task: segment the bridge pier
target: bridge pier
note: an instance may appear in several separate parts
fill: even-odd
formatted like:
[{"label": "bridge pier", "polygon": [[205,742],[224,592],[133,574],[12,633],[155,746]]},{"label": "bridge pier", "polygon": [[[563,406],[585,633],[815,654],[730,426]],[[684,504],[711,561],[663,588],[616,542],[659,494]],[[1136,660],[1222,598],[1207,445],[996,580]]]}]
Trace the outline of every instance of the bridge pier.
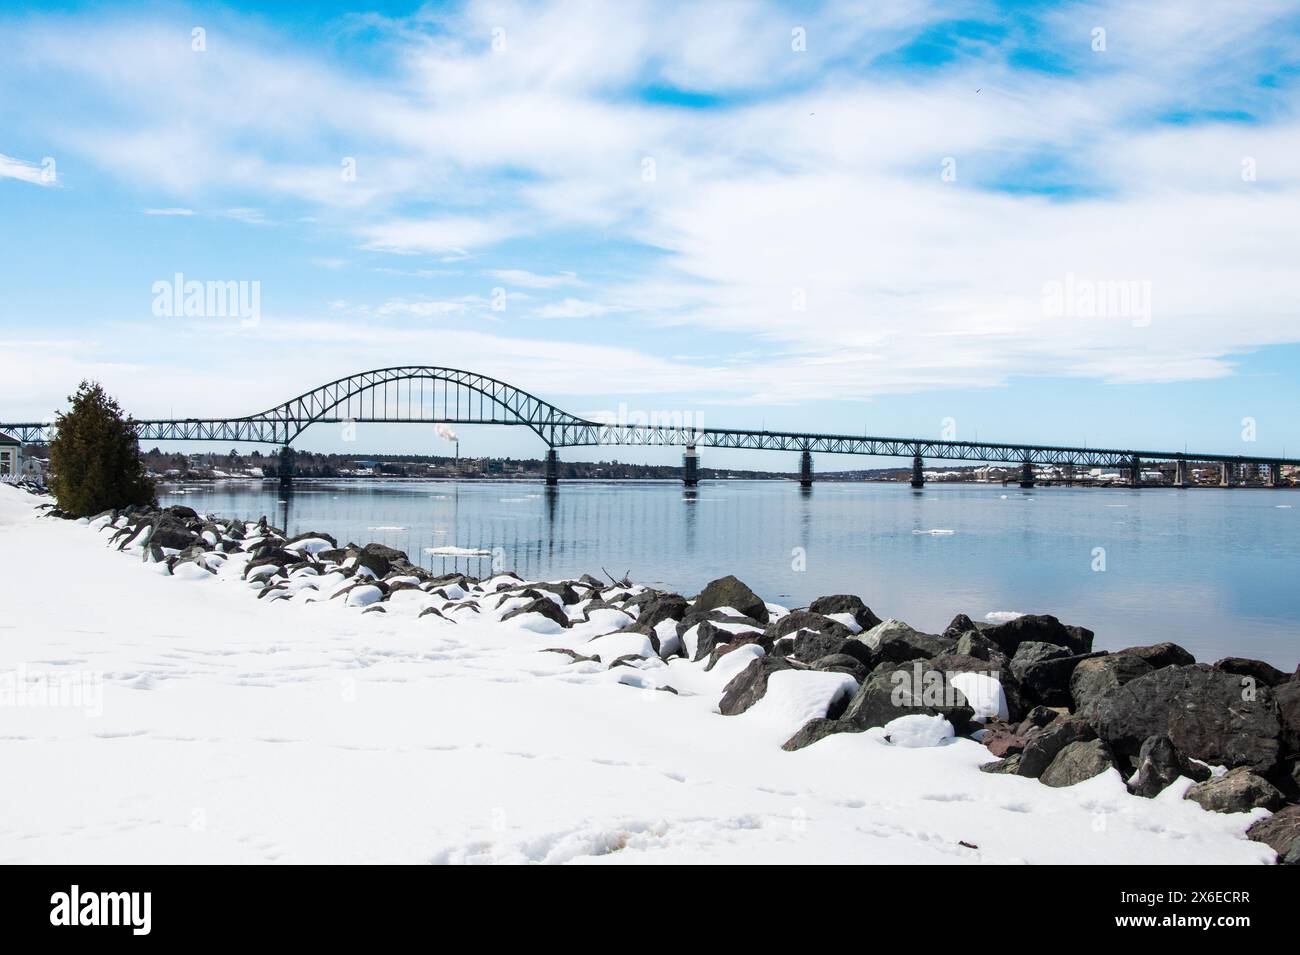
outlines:
[{"label": "bridge pier", "polygon": [[544,470],[546,486],[553,487],[558,486],[558,457],[556,449],[552,447],[546,451]]},{"label": "bridge pier", "polygon": [[1183,489],[1189,488],[1188,468],[1186,460],[1182,459],[1176,459],[1174,463],[1175,467],[1173,482],[1173,486]]},{"label": "bridge pier", "polygon": [[1273,463],[1267,466],[1267,473],[1266,486],[1270,488],[1277,488],[1281,486],[1281,464]]},{"label": "bridge pier", "polygon": [[1133,455],[1130,462],[1129,473],[1130,471],[1130,486],[1134,488],[1138,488],[1142,486],[1141,468],[1141,461],[1137,455]]},{"label": "bridge pier", "polygon": [[812,458],[811,453],[806,449],[801,452],[800,459],[799,482],[801,488],[807,489],[812,487],[813,481]]},{"label": "bridge pier", "polygon": [[1233,465],[1226,460],[1221,463],[1221,470],[1220,487],[1229,488],[1234,485]]},{"label": "bridge pier", "polygon": [[917,453],[913,458],[912,475],[910,483],[912,488],[917,489],[923,489],[925,482],[922,457]]},{"label": "bridge pier", "polygon": [[1064,478],[1064,483],[1068,486],[1073,486],[1075,473],[1075,466],[1073,462],[1067,462],[1064,466],[1063,470]]},{"label": "bridge pier", "polygon": [[695,445],[687,445],[683,459],[683,483],[685,487],[692,488],[698,486],[698,454]]},{"label": "bridge pier", "polygon": [[1033,468],[1030,460],[1027,457],[1022,463],[1019,486],[1024,489],[1032,489],[1035,485],[1035,480]]}]

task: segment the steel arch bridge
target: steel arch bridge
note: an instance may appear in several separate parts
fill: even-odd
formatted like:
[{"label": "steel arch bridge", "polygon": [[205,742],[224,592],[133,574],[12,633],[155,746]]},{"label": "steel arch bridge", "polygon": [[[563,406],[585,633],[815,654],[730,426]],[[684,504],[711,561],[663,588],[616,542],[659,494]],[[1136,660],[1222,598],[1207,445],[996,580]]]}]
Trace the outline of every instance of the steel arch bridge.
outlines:
[{"label": "steel arch bridge", "polygon": [[[132,422],[139,441],[185,440],[230,443],[265,443],[289,447],[310,425],[324,423],[360,423],[485,424],[529,427],[552,449],[561,447],[617,445],[707,447],[823,453],[943,460],[1069,467],[1134,468],[1140,461],[1169,461],[1181,466],[1202,461],[1222,466],[1262,465],[1272,469],[1300,463],[1300,459],[1181,451],[1084,447],[799,432],[693,427],[690,422],[645,425],[582,419],[506,382],[473,372],[437,366],[398,366],[357,373],[325,384],[260,413],[232,418],[143,419]],[[0,425],[0,430],[25,443],[48,443],[55,425],[29,422]]]}]

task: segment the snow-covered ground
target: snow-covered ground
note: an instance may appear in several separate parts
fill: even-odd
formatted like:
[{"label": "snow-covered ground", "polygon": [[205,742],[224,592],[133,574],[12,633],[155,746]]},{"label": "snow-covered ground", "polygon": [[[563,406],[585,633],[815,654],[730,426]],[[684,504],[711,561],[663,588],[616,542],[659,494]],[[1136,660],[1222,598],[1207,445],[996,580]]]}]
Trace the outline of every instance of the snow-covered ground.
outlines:
[{"label": "snow-covered ground", "polygon": [[[716,713],[721,688],[752,656],[742,648],[725,656],[712,672],[680,659],[643,670],[572,661],[542,648],[560,646],[591,654],[590,638],[624,624],[617,611],[598,611],[568,631],[534,613],[497,623],[499,612],[416,618],[426,595],[409,590],[380,614],[334,601],[260,600],[239,577],[246,555],[234,555],[221,572],[168,576],[161,567],[107,547],[107,538],[84,524],[35,517],[38,498],[0,486],[0,673],[91,691],[69,706],[0,706],[0,862],[533,862],[1184,863],[1272,861],[1271,849],[1242,837],[1255,815],[1214,815],[1183,799],[1178,783],[1153,801],[1129,796],[1115,770],[1073,787],[1054,790],[1032,779],[978,772],[990,753],[968,738],[933,746],[891,745],[880,730],[834,735],[795,753],[779,746],[839,688],[840,674],[776,673],[765,698],[740,717]],[[934,742],[915,731],[908,742]]]}]

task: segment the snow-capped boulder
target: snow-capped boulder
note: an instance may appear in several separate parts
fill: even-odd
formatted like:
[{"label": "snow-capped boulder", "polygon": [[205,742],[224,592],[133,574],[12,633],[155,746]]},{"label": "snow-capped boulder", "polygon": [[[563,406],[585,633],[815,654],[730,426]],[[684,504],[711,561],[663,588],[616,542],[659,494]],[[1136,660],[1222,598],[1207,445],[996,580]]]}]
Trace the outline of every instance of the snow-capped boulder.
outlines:
[{"label": "snow-capped boulder", "polygon": [[895,718],[883,726],[884,738],[894,745],[909,748],[919,748],[943,745],[954,738],[954,727],[940,715],[929,716],[920,714],[912,714]]}]

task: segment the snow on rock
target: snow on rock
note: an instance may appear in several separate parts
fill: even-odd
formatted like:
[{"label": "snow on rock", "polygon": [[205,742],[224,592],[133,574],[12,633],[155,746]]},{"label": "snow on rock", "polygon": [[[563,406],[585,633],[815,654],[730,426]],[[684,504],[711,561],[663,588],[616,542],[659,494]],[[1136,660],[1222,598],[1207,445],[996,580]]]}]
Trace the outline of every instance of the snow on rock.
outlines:
[{"label": "snow on rock", "polygon": [[348,606],[359,607],[365,607],[376,603],[383,596],[383,592],[377,585],[364,584],[355,587],[348,592],[344,598]]},{"label": "snow on rock", "polygon": [[1009,718],[1009,712],[1005,692],[999,680],[994,677],[975,672],[953,673],[948,682],[963,694],[974,711],[974,719],[980,721],[994,718],[1005,720]]},{"label": "snow on rock", "polygon": [[897,717],[882,728],[884,738],[894,745],[909,748],[920,748],[944,745],[954,738],[954,730],[951,724],[940,715],[931,716],[919,714]]},{"label": "snow on rock", "polygon": [[648,637],[634,633],[613,633],[592,639],[581,647],[580,651],[586,655],[598,655],[602,661],[609,663],[622,656],[633,654],[643,657],[655,656],[655,651]]},{"label": "snow on rock", "polygon": [[840,673],[805,670],[783,670],[769,674],[766,694],[741,716],[767,722],[780,727],[784,740],[811,719],[826,716],[833,703],[844,703],[857,691],[859,684],[852,676]]}]

